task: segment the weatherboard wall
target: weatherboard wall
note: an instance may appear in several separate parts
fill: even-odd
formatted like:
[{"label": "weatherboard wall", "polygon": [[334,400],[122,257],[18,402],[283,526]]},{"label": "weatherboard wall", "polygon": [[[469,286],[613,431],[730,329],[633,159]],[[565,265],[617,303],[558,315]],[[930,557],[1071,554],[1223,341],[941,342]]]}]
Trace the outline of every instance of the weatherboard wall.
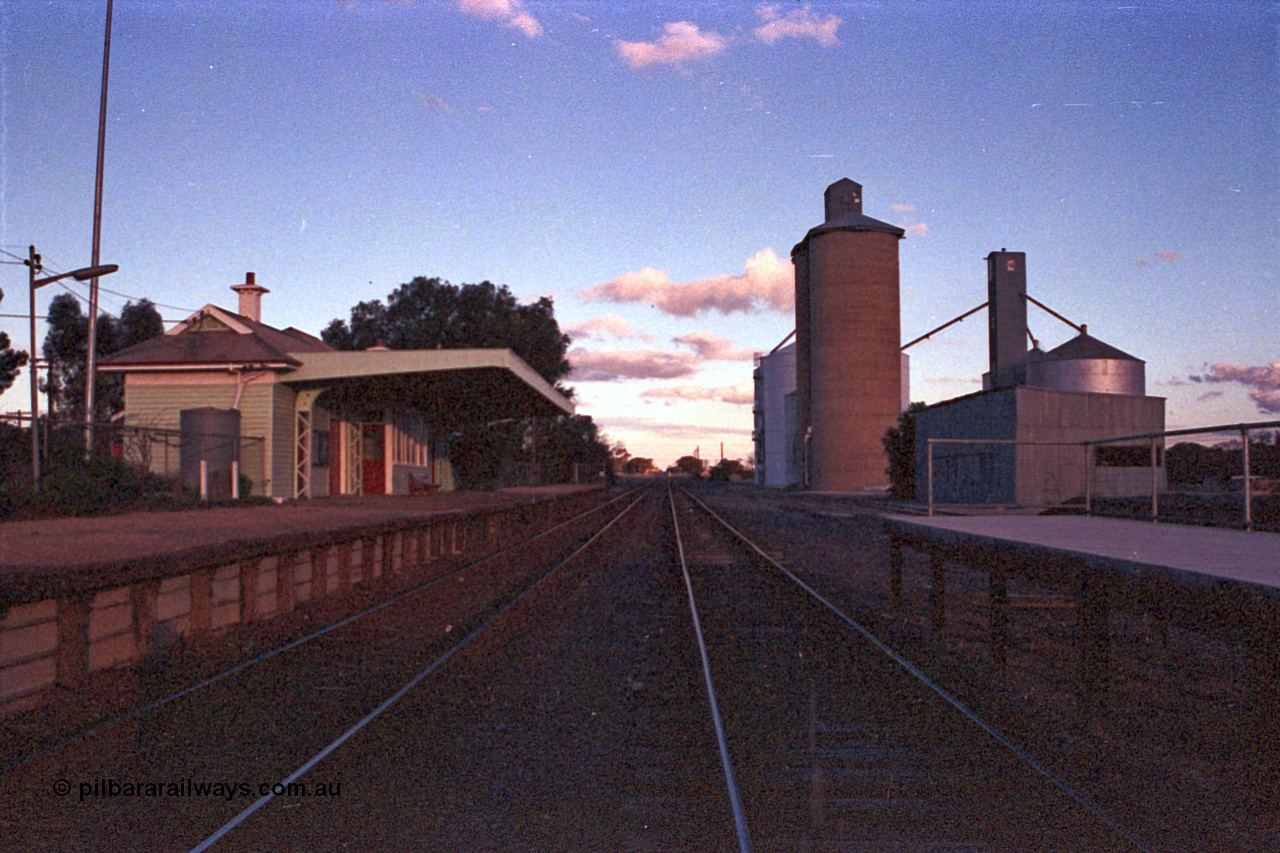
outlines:
[{"label": "weatherboard wall", "polygon": [[[236,380],[232,375],[193,372],[180,375],[169,373],[135,373],[126,375],[125,392],[125,422],[126,426],[172,430],[180,429],[181,410],[207,407],[232,408],[235,402]],[[254,451],[254,456],[270,459],[270,438],[273,428],[274,376],[267,375],[245,385],[241,391],[240,408],[241,415],[240,432],[242,438],[265,438],[261,451]],[[242,472],[253,481],[253,494],[271,494],[275,471],[268,470],[264,479],[262,464],[255,458],[256,464],[248,464],[250,460],[242,460]],[[165,461],[160,450],[153,450],[150,468],[154,473],[165,473]],[[178,460],[176,447],[170,449],[169,471],[176,471]]]}]

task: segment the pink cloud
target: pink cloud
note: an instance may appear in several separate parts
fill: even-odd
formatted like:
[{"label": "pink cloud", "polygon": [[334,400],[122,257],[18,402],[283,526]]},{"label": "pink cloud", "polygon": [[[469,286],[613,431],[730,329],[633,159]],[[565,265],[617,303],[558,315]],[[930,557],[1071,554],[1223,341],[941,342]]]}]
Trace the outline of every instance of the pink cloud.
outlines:
[{"label": "pink cloud", "polygon": [[638,338],[649,341],[652,336],[645,334],[637,334],[629,322],[617,314],[609,314],[604,316],[592,318],[576,323],[566,325],[561,329],[575,340],[590,340],[601,341],[611,339],[621,339]]},{"label": "pink cloud", "polygon": [[890,209],[895,212],[914,212],[918,209],[914,204],[896,203],[890,205]]},{"label": "pink cloud", "polygon": [[691,438],[711,441],[713,437],[725,435],[751,435],[751,429],[722,426],[707,426],[685,423],[669,423],[659,422],[646,418],[621,416],[596,418],[608,429],[622,429],[652,434],[666,438]]},{"label": "pink cloud", "polygon": [[663,36],[655,42],[630,42],[622,40],[615,41],[615,48],[622,59],[632,68],[642,68],[651,65],[680,65],[688,61],[708,59],[722,52],[728,43],[724,38],[712,32],[703,32],[692,22],[681,21],[665,23]]},{"label": "pink cloud", "polygon": [[418,94],[418,100],[420,105],[430,111],[437,112],[448,115],[454,112],[454,108],[449,102],[442,98],[423,94]]},{"label": "pink cloud", "polygon": [[752,382],[744,382],[734,386],[711,387],[695,386],[661,387],[647,389],[641,393],[641,397],[655,399],[703,401],[716,401],[736,405],[750,405],[754,403],[754,391]]},{"label": "pink cloud", "polygon": [[717,336],[708,332],[693,332],[672,339],[674,343],[690,346],[701,359],[708,360],[751,361],[754,353],[747,349],[733,350],[731,341]]},{"label": "pink cloud", "polygon": [[586,301],[645,302],[665,313],[691,318],[702,312],[714,310],[726,315],[734,312],[755,313],[764,310],[784,312],[794,309],[794,269],[789,259],[781,259],[767,246],[746,261],[743,274],[736,276],[724,275],[688,282],[672,283],[667,273],[652,267],[647,267],[585,290],[580,294]]},{"label": "pink cloud", "polygon": [[520,31],[528,37],[533,38],[543,34],[542,26],[533,16],[524,10],[521,0],[458,0],[458,9],[464,13],[488,20],[496,20],[504,25]]},{"label": "pink cloud", "polygon": [[1188,377],[1195,382],[1209,382],[1213,383],[1228,382],[1238,383],[1252,389],[1248,395],[1261,413],[1280,414],[1280,362],[1274,362],[1269,365],[1257,366],[1247,366],[1218,363],[1212,365],[1204,375]]},{"label": "pink cloud", "polygon": [[694,353],[651,350],[588,350],[575,347],[566,354],[572,367],[571,380],[583,382],[594,381],[611,381],[629,378],[652,379],[676,379],[695,375],[701,360]]},{"label": "pink cloud", "polygon": [[1184,256],[1179,252],[1175,251],[1159,251],[1154,253],[1157,258],[1168,263],[1173,263],[1183,259]]},{"label": "pink cloud", "polygon": [[912,236],[924,236],[930,234],[930,227],[925,223],[921,222],[921,223],[912,224],[905,229],[907,235]]},{"label": "pink cloud", "polygon": [[832,47],[838,43],[836,32],[841,23],[841,18],[834,15],[822,16],[813,12],[809,3],[798,9],[792,9],[784,15],[779,12],[778,6],[770,4],[757,7],[757,15],[765,22],[755,30],[754,34],[759,41],[770,44],[784,38],[811,38],[824,47]]}]

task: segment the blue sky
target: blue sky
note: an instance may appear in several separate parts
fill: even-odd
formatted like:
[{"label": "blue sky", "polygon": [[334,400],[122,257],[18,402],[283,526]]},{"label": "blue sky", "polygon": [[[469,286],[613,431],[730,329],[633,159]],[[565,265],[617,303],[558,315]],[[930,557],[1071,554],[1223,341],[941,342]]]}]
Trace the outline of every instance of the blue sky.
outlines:
[{"label": "blue sky", "polygon": [[[789,249],[822,217],[822,190],[845,175],[864,185],[865,213],[909,229],[901,248],[903,341],[984,301],[984,255],[1002,247],[1028,253],[1029,293],[1147,364],[1148,392],[1167,397],[1170,427],[1280,417],[1280,87],[1277,3],[616,3],[519,0],[116,0],[113,32],[102,258],[121,267],[103,286],[162,304],[169,320],[211,302],[235,308],[229,287],[253,269],[266,287],[264,321],[316,332],[359,300],[381,297],[415,275],[508,284],[523,300],[552,294],[561,326],[575,330],[578,406],[635,453],[667,462],[700,446],[704,455],[750,453],[750,352],[768,350],[791,330]],[[30,242],[60,271],[89,263],[104,0],[0,2],[0,248],[21,256]],[[912,349],[912,398],[933,402],[975,390],[986,365],[985,324],[979,315]],[[25,268],[0,266],[1,313],[26,312]],[[1074,333],[1033,307],[1032,331],[1051,347]],[[27,408],[25,376],[0,399],[0,412]],[[0,319],[16,346],[27,347],[25,320]],[[117,313],[124,299],[106,294],[103,308]]]}]

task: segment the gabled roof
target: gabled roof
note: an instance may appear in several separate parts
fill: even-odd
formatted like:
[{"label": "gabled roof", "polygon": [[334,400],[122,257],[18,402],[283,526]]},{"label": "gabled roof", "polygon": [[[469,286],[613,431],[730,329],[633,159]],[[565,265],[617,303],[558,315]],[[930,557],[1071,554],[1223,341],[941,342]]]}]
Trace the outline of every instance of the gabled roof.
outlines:
[{"label": "gabled roof", "polygon": [[509,417],[573,415],[575,405],[510,349],[386,350],[340,351],[295,328],[280,330],[209,304],[169,331],[101,360],[103,371],[124,373],[247,367],[278,370],[279,380],[300,391],[306,389],[322,391],[325,407],[358,415],[363,410],[394,406],[417,409],[445,428],[465,422],[483,422]]},{"label": "gabled roof", "polygon": [[334,350],[318,338],[291,327],[281,330],[213,305],[207,305],[165,333],[103,358],[99,365],[107,372],[133,368],[172,369],[233,364],[290,369],[300,366],[302,362],[290,353],[314,353]]}]

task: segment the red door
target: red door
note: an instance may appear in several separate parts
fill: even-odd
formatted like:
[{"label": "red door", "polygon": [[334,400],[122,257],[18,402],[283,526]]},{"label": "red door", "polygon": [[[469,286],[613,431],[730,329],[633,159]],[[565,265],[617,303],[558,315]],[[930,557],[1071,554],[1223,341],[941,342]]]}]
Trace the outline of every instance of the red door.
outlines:
[{"label": "red door", "polygon": [[385,494],[385,474],[384,443],[385,429],[383,424],[364,424],[362,428],[362,490],[364,494]]}]

